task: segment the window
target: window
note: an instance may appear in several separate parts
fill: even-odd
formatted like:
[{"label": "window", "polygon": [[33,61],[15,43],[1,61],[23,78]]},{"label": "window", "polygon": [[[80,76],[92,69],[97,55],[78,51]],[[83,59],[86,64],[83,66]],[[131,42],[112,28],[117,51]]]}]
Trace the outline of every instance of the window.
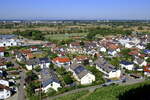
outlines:
[{"label": "window", "polygon": [[52,86],[53,86],[52,82],[51,85]]}]

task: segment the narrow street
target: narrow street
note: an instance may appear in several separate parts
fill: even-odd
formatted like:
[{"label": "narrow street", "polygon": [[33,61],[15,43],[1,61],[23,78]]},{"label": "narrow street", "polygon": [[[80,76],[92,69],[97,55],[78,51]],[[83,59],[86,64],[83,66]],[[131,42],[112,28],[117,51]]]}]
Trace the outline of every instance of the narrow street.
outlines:
[{"label": "narrow street", "polygon": [[25,72],[23,71],[21,72],[20,73],[20,78],[21,76],[20,80],[20,84],[18,90],[18,100],[25,100],[25,93],[24,89],[25,77]]}]

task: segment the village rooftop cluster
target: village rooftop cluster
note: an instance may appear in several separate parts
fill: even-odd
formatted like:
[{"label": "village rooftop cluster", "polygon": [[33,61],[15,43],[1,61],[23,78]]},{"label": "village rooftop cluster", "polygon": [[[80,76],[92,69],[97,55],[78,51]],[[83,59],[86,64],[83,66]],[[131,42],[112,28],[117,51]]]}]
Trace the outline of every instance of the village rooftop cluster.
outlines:
[{"label": "village rooftop cluster", "polygon": [[[87,41],[89,40],[77,40],[73,42],[67,44],[59,45],[55,43],[51,42],[43,41],[36,41],[25,39],[24,37],[20,37],[12,34],[10,35],[0,35],[0,99],[10,98],[15,95],[28,88],[30,83],[36,83],[31,87],[34,87],[34,92],[40,93],[42,92],[46,94],[51,89],[57,92],[61,91],[66,88],[73,87],[87,86],[95,85],[99,85],[109,81],[120,80],[123,82],[128,82],[128,80],[140,79],[144,79],[150,76],[150,64],[148,60],[150,59],[150,49],[147,48],[147,45],[150,41],[150,35],[140,35],[136,33],[132,33],[132,35],[126,36],[107,36],[97,40]],[[23,90],[17,88],[22,86]],[[26,77],[23,79],[24,75]]]}]

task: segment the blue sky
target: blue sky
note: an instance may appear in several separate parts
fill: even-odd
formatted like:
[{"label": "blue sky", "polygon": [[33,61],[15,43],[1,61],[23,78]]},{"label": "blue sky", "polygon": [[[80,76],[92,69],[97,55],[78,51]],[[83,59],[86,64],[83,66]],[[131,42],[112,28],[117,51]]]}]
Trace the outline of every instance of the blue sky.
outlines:
[{"label": "blue sky", "polygon": [[15,18],[20,19],[33,19],[37,18],[40,19],[150,19],[150,0],[0,0],[0,19],[11,19]]}]

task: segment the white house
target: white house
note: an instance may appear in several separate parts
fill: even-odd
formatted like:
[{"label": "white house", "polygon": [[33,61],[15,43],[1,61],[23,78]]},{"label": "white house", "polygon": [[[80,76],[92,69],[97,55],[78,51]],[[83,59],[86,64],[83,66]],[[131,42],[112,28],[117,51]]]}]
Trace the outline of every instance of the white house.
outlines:
[{"label": "white house", "polygon": [[7,69],[7,68],[6,64],[0,62],[0,69]]},{"label": "white house", "polygon": [[50,64],[50,60],[47,58],[38,58],[34,59],[31,59],[26,62],[26,66],[27,70],[31,70],[38,66],[40,66],[41,69],[45,68],[49,68]]},{"label": "white house", "polygon": [[42,77],[41,75],[42,79],[41,78],[42,82],[42,89],[45,93],[48,92],[49,89],[51,88],[55,90],[56,91],[58,91],[58,88],[61,88],[61,86],[60,82],[57,77],[57,76],[54,71],[49,69],[50,68],[43,68],[41,72],[42,74],[41,73]]},{"label": "white house", "polygon": [[4,85],[9,87],[9,81],[1,79],[0,80],[0,84]]},{"label": "white house", "polygon": [[0,100],[6,99],[10,97],[11,96],[11,92],[9,87],[4,85],[0,84]]},{"label": "white house", "polygon": [[70,66],[71,62],[69,58],[65,57],[57,57],[52,60],[53,64],[57,65],[59,67],[66,66]]},{"label": "white house", "polygon": [[108,53],[110,55],[115,56],[117,53],[117,51],[113,50],[109,50]]},{"label": "white house", "polygon": [[30,49],[32,52],[37,51],[38,51],[38,48],[36,46],[32,46]]},{"label": "white house", "polygon": [[70,70],[73,74],[73,75],[78,82],[79,80],[80,84],[84,85],[89,84],[90,84],[95,81],[95,76],[89,71],[82,66],[83,65],[77,64],[72,64],[69,68],[69,72]]},{"label": "white house", "polygon": [[126,69],[129,70],[133,70],[134,68],[134,63],[126,61],[121,61],[120,64],[121,67]]},{"label": "white house", "polygon": [[14,46],[20,45],[21,43],[19,39],[18,40],[16,35],[0,35],[0,47]]},{"label": "white house", "polygon": [[45,68],[49,68],[50,64],[50,59],[48,58],[39,58],[39,65],[42,69]]},{"label": "white house", "polygon": [[58,88],[62,88],[61,87],[60,83],[56,80],[52,79],[50,79],[42,83],[42,89],[45,93],[48,92],[49,89],[51,88],[55,90],[56,91],[58,91]]},{"label": "white house", "polygon": [[96,68],[103,73],[104,73],[105,77],[106,78],[110,79],[115,78],[120,78],[121,74],[121,70],[116,69],[115,67],[109,64],[107,64],[109,63],[102,58],[99,58],[99,59],[95,61]]},{"label": "white house", "polygon": [[145,46],[141,44],[138,44],[136,47],[140,49],[145,49]]},{"label": "white house", "polygon": [[107,51],[105,47],[101,47],[100,50],[102,52],[106,52]]},{"label": "white house", "polygon": [[135,46],[135,44],[131,42],[130,43],[126,43],[125,46],[125,48],[133,48],[131,47]]},{"label": "white house", "polygon": [[141,66],[146,66],[147,64],[147,62],[143,59],[139,58],[135,58],[133,62],[138,65]]}]

